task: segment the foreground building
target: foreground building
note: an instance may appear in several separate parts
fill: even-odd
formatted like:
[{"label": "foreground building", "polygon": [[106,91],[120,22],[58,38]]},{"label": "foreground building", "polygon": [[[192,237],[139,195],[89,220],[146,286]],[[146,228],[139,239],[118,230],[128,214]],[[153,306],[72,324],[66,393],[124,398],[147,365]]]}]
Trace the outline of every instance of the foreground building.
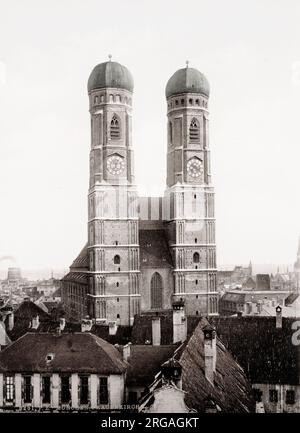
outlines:
[{"label": "foreground building", "polygon": [[30,410],[54,411],[69,410],[121,410],[123,403],[126,365],[117,349],[107,342],[89,333],[71,333],[67,334],[41,333],[27,333],[9,346],[0,353],[0,411],[7,411],[15,410],[19,411]]},{"label": "foreground building", "polygon": [[131,124],[132,112],[133,78],[127,68],[115,62],[109,61],[96,66],[89,77],[88,88],[91,124],[90,177],[88,200],[88,242],[71,266],[70,271],[62,280],[62,298],[69,318],[79,320],[87,315],[103,323],[113,322],[123,325],[132,325],[134,316],[142,311],[158,311],[172,308],[173,301],[185,300],[186,314],[191,315],[201,314],[213,315],[218,313],[218,293],[216,289],[216,247],[215,234],[214,191],[211,180],[209,137],[209,114],[208,110],[209,84],[204,75],[196,69],[187,67],[179,70],[169,79],[166,88],[168,126],[167,171],[165,197],[138,197],[135,179]]},{"label": "foreground building", "polygon": [[223,343],[242,367],[251,382],[255,399],[264,412],[274,413],[292,412],[296,413],[300,412],[300,347],[299,330],[297,335],[298,323],[295,319],[282,317],[282,308],[277,305],[275,317],[219,317],[212,320]]}]

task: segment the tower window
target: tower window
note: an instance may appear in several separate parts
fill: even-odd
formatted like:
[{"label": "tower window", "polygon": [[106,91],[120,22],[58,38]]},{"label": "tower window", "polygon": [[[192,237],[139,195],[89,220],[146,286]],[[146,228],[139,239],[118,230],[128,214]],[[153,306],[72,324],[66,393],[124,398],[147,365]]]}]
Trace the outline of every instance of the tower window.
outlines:
[{"label": "tower window", "polygon": [[198,280],[196,278],[195,283],[197,286],[198,284]]},{"label": "tower window", "polygon": [[178,105],[178,100],[175,100],[175,105]]},{"label": "tower window", "polygon": [[184,99],[181,99],[181,105],[184,105]]},{"label": "tower window", "polygon": [[200,256],[198,252],[195,252],[193,255],[193,262],[195,263],[199,263],[200,259]]},{"label": "tower window", "polygon": [[190,125],[189,132],[189,136],[190,140],[196,142],[194,141],[199,141],[200,134],[199,121],[198,123],[197,119],[193,118]]},{"label": "tower window", "polygon": [[199,314],[198,309],[196,312],[197,317]]},{"label": "tower window", "polygon": [[200,105],[200,103],[199,99],[195,99],[197,100],[195,101],[197,105]]},{"label": "tower window", "polygon": [[119,302],[119,298],[117,298],[117,302]]},{"label": "tower window", "polygon": [[195,242],[197,245],[197,238],[195,238]]},{"label": "tower window", "polygon": [[114,258],[114,264],[120,264],[120,260],[121,260],[119,255],[115,255]]},{"label": "tower window", "polygon": [[117,282],[116,285],[116,287],[119,287],[119,282]]},{"label": "tower window", "polygon": [[110,128],[110,138],[113,139],[119,139],[120,137],[120,121],[118,117],[114,114],[111,121]]},{"label": "tower window", "polygon": [[117,319],[120,319],[120,314],[117,314]]},{"label": "tower window", "polygon": [[169,125],[169,139],[171,145],[173,141],[173,132],[172,123],[170,120]]},{"label": "tower window", "polygon": [[118,241],[115,241],[115,245],[118,245]]},{"label": "tower window", "polygon": [[198,198],[197,197],[196,193],[194,196],[194,199]]},{"label": "tower window", "polygon": [[99,100],[98,96],[95,96],[94,101],[95,104],[99,103],[98,102],[98,98]]},{"label": "tower window", "polygon": [[193,105],[193,99],[189,99],[189,104],[192,105]]}]

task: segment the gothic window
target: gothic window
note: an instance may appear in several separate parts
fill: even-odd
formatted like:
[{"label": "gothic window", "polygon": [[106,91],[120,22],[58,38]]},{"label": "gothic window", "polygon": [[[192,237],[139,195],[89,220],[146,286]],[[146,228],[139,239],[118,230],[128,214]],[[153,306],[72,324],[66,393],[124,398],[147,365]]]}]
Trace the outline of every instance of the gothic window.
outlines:
[{"label": "gothic window", "polygon": [[161,275],[159,273],[155,272],[152,277],[151,280],[151,308],[154,309],[160,309],[162,308],[163,292],[163,283]]},{"label": "gothic window", "polygon": [[114,258],[114,264],[120,264],[120,262],[121,260],[119,255],[115,255]]},{"label": "gothic window", "polygon": [[190,124],[189,133],[190,142],[191,141],[195,142],[199,141],[200,135],[200,130],[199,123],[196,118],[193,118]]},{"label": "gothic window", "polygon": [[120,137],[120,120],[117,115],[114,114],[111,121],[110,126],[110,138],[113,139],[119,139]]},{"label": "gothic window", "polygon": [[173,132],[172,127],[172,123],[170,120],[169,125],[169,139],[171,145],[173,141]]},{"label": "gothic window", "polygon": [[200,256],[198,252],[195,252],[193,255],[193,262],[195,263],[199,263],[200,259]]},{"label": "gothic window", "polygon": [[192,105],[193,105],[193,99],[189,99],[189,104]]}]

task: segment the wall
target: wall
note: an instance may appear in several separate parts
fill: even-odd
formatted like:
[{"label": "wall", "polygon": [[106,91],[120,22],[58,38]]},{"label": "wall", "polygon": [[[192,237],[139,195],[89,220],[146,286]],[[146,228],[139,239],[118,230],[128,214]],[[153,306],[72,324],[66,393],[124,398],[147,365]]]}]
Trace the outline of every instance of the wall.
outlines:
[{"label": "wall", "polygon": [[[292,386],[294,385],[289,385],[283,384],[285,385],[275,384],[277,385],[269,384],[252,384],[252,388],[259,389],[262,393],[262,401],[264,405],[265,412],[278,413],[282,413],[286,412],[291,413],[300,413],[300,385]],[[291,405],[286,403],[286,390],[295,390],[295,404]],[[270,402],[269,395],[269,391],[274,389],[278,391],[278,403]]]}]

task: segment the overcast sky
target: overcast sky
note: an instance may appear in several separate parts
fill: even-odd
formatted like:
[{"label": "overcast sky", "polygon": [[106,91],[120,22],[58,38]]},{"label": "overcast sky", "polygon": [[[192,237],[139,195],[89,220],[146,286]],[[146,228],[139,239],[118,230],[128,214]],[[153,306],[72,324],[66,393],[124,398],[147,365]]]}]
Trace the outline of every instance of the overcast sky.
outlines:
[{"label": "overcast sky", "polygon": [[[148,1],[136,0],[86,0],[0,1],[0,193],[1,201],[0,224],[0,256],[13,256],[23,269],[53,268],[67,268],[87,240],[87,200],[90,135],[90,125],[86,84],[89,74],[96,64],[107,60],[111,52],[114,60],[126,65],[134,75],[133,137],[137,181],[143,193],[160,194],[164,189],[166,170],[166,105],[164,91],[167,80],[178,69],[184,67],[187,60],[206,75],[211,85],[210,110],[210,135],[213,179],[216,191],[217,249],[219,265],[248,263],[250,259],[255,263],[292,264],[295,260],[298,237],[300,233],[300,184],[299,180],[300,148],[300,2],[296,0],[217,1],[189,0]],[[13,263],[9,260],[1,260],[0,271]]]}]

